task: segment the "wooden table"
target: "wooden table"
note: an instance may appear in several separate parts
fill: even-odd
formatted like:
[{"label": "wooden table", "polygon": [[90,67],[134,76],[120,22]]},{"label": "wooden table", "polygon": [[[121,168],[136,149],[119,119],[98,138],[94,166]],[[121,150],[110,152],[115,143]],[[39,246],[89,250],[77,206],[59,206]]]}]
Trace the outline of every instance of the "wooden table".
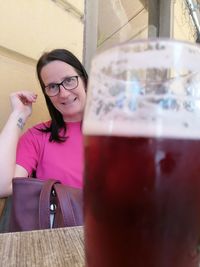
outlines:
[{"label": "wooden table", "polygon": [[66,228],[63,228],[33,231],[0,234],[0,266],[7,267],[66,267],[80,267],[84,266],[84,248],[83,231],[83,227],[70,227]]}]

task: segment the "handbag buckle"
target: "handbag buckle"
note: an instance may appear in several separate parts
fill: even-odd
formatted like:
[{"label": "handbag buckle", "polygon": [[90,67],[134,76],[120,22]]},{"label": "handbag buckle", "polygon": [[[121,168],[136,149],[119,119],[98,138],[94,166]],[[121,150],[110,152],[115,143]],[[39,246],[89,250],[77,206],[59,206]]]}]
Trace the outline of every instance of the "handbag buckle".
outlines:
[{"label": "handbag buckle", "polygon": [[51,193],[54,198],[56,196],[56,192],[53,188],[51,192]]},{"label": "handbag buckle", "polygon": [[56,212],[57,207],[55,203],[51,203],[53,204],[50,204],[50,212],[51,214],[55,214]]},{"label": "handbag buckle", "polygon": [[53,228],[54,220],[55,215],[57,207],[55,203],[51,203],[50,206],[50,228]]}]

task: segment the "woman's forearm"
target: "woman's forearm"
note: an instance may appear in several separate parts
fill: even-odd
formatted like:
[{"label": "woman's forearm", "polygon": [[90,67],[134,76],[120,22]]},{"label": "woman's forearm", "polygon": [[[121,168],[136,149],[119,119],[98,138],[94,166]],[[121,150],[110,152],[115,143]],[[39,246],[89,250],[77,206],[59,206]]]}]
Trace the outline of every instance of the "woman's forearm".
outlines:
[{"label": "woman's forearm", "polygon": [[12,179],[14,175],[16,164],[16,155],[17,145],[24,126],[28,118],[32,112],[32,105],[36,100],[37,96],[33,92],[25,91],[16,92],[11,94],[10,98],[13,110],[8,119],[0,134],[0,198],[12,194]]},{"label": "woman's forearm", "polygon": [[10,115],[6,124],[2,130],[0,136],[0,197],[6,196],[12,193],[12,179],[14,175],[15,166],[16,162],[16,152],[18,141],[26,121],[22,113],[18,111],[13,111]]}]

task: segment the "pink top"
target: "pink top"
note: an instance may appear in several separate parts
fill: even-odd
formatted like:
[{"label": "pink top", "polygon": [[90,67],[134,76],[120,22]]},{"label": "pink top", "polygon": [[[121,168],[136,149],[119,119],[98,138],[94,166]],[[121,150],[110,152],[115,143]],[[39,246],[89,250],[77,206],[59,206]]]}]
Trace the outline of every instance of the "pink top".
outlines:
[{"label": "pink top", "polygon": [[[36,171],[36,177],[44,180],[52,178],[60,180],[64,184],[78,188],[82,188],[83,184],[83,171],[84,167],[83,148],[83,136],[81,130],[81,122],[71,122],[67,124],[67,131],[66,136],[69,136],[64,143],[49,142],[50,133],[45,133],[37,130],[36,128],[42,128],[44,124],[39,124],[34,127],[27,130],[22,136],[18,144],[17,153],[16,163],[26,169],[29,175],[31,175],[33,171]],[[49,126],[50,122],[47,122]]]}]

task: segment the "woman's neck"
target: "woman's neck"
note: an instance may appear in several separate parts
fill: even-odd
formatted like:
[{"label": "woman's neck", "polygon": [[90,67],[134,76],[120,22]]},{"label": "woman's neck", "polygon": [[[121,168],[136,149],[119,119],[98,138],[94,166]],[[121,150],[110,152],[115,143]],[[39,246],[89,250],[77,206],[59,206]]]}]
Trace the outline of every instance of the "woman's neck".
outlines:
[{"label": "woman's neck", "polygon": [[75,116],[71,116],[73,117],[68,116],[64,116],[63,118],[66,123],[71,122],[81,122],[83,118],[83,114],[78,114]]}]

